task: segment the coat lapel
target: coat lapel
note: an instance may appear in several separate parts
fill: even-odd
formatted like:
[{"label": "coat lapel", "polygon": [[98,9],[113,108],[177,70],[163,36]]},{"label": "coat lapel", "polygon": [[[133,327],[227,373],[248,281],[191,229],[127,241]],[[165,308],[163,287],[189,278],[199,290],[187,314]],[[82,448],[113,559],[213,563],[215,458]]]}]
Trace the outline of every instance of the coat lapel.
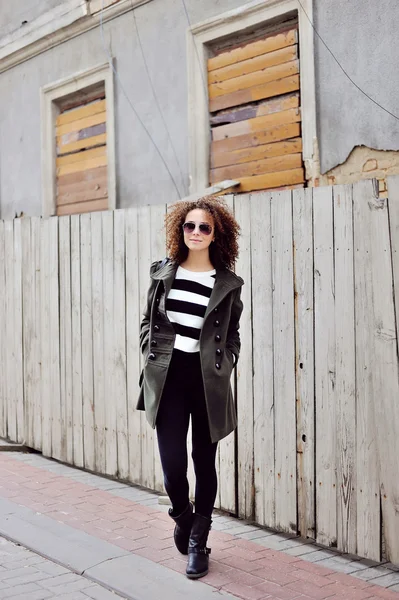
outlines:
[{"label": "coat lapel", "polygon": [[[229,270],[217,270],[216,273],[215,283],[207,308],[204,318],[205,320],[207,317],[226,296],[230,291],[241,286],[243,282],[242,280]],[[167,298],[173,283],[177,268],[177,264],[170,262],[163,267],[151,275],[153,280],[162,280]]]},{"label": "coat lapel", "polygon": [[241,286],[243,282],[236,276],[231,272],[227,270],[218,270],[216,273],[216,279],[215,283],[207,308],[204,318],[204,321],[208,316],[227,295],[230,291]]}]

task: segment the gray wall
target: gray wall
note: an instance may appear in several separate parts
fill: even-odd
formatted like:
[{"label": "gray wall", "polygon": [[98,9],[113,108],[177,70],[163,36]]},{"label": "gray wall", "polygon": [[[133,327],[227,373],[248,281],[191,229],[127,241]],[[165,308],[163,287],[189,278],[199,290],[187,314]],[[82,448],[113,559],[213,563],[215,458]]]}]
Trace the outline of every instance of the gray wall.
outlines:
[{"label": "gray wall", "polygon": [[[399,10],[399,0],[314,0],[316,29],[352,79],[370,96],[399,117],[399,46],[398,42]],[[321,158],[321,168],[324,172],[345,161],[354,146],[362,145],[383,150],[399,150],[399,121],[384,112],[369,100],[347,79],[316,35],[315,44],[317,95],[318,135]]]},{"label": "gray wall", "polygon": [[29,23],[48,10],[60,4],[60,0],[0,0],[0,40],[3,36],[25,26],[21,24],[25,21]]},{"label": "gray wall", "polygon": [[[138,203],[156,203],[175,200],[179,195],[153,143],[147,135],[122,92],[122,85],[135,109],[156,143],[172,174],[182,195],[188,194],[188,145],[186,36],[188,21],[181,0],[154,0],[134,11],[148,67],[166,127],[163,122],[154,99],[138,41],[132,12],[104,24],[104,37],[115,60],[120,79],[115,81],[116,97],[116,138],[117,206],[123,208]],[[22,211],[28,215],[39,215],[41,210],[40,103],[39,87],[108,60],[102,45],[99,27],[22,64],[0,76],[0,205],[2,218],[9,218]],[[242,0],[186,0],[190,23],[194,23],[242,4]],[[166,126],[170,134],[172,145],[169,140]]]},{"label": "gray wall", "polygon": [[[132,12],[105,24],[105,40],[115,58],[120,80],[116,80],[116,111],[117,207],[176,200],[178,196],[176,189],[154,146],[122,92],[122,86],[140,117],[156,142],[182,194],[188,193],[188,147],[186,33],[188,22],[181,0],[153,0],[134,11],[150,75],[152,79],[162,114],[162,119],[154,99],[138,41]],[[107,60],[98,27],[0,75],[0,206],[2,218],[9,218],[22,211],[27,215],[41,214],[40,98],[40,87]],[[316,27],[354,79],[370,94],[399,115],[397,67],[399,57],[394,28],[399,16],[398,0],[316,0]],[[376,148],[399,149],[399,123],[369,102],[348,82],[330,56],[316,39],[317,106],[319,138],[323,171],[343,162],[354,146],[362,144]],[[243,4],[243,0],[186,0],[190,23],[195,23]],[[24,0],[25,6],[38,7],[37,0]],[[22,0],[12,2],[17,14],[22,5]],[[40,3],[54,6],[55,0]],[[172,144],[168,138],[166,126],[170,133]],[[2,23],[5,14],[1,7]]]}]

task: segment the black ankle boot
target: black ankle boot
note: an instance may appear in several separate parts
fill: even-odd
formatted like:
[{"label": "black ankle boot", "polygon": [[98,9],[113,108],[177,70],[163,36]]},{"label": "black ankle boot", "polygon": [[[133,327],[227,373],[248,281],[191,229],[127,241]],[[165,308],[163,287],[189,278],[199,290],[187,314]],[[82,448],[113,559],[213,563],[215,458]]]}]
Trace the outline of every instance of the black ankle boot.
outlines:
[{"label": "black ankle boot", "polygon": [[173,509],[169,509],[169,516],[175,521],[176,525],[174,531],[174,539],[176,547],[181,554],[187,555],[188,551],[188,547],[190,534],[193,522],[193,506],[191,502],[190,502],[186,509],[178,516],[173,516]]},{"label": "black ankle boot", "polygon": [[188,553],[188,563],[186,571],[187,578],[196,579],[204,576],[208,573],[209,557],[211,551],[206,545],[212,521],[208,518],[202,516],[196,513],[194,515],[194,519],[189,540]]}]

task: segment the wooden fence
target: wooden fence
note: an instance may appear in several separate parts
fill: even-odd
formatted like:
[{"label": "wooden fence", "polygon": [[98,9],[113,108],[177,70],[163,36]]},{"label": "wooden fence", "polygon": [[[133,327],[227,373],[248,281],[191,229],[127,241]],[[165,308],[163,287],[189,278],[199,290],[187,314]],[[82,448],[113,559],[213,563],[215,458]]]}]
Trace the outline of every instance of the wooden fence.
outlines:
[{"label": "wooden fence", "polygon": [[[300,533],[327,545],[379,561],[383,534],[387,556],[399,565],[399,403],[397,313],[399,309],[399,178],[389,181],[390,201],[376,199],[373,182],[361,182],[352,187],[322,188],[236,196],[228,199],[242,228],[241,250],[237,271],[243,278],[242,352],[236,375],[236,395],[239,430],[220,444],[218,463],[220,478],[218,506],[278,530]],[[56,459],[162,491],[162,476],[154,435],[143,414],[135,411],[141,362],[138,344],[140,319],[149,281],[149,263],[165,255],[165,239],[160,228],[166,205],[48,219],[24,218],[0,224],[0,436],[24,443]]]}]

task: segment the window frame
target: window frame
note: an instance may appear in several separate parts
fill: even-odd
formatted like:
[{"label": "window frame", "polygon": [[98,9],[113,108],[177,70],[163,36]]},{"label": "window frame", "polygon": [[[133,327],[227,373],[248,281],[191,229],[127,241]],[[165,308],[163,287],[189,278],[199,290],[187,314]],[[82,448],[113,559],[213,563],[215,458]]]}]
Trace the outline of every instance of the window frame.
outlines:
[{"label": "window frame", "polygon": [[[238,34],[253,26],[266,25],[268,21],[297,10],[298,19],[300,58],[300,83],[302,127],[303,158],[306,172],[311,172],[316,138],[316,104],[314,54],[314,34],[312,26],[304,13],[298,0],[256,0],[241,7],[192,26],[187,30],[189,138],[190,182],[190,194],[209,186],[210,142],[209,106],[207,76],[208,45],[215,42],[228,35]],[[313,9],[312,0],[300,0],[311,22],[313,22]]]},{"label": "window frame", "polygon": [[116,206],[116,178],[115,155],[115,124],[114,85],[113,70],[108,62],[77,73],[72,76],[42,87],[40,91],[41,99],[41,127],[42,141],[41,145],[42,183],[42,217],[48,217],[56,215],[56,160],[57,156],[55,131],[56,121],[59,112],[56,102],[71,94],[78,92],[90,86],[104,82],[107,105],[106,129],[107,133],[107,162],[108,196],[108,210],[114,210]]}]

